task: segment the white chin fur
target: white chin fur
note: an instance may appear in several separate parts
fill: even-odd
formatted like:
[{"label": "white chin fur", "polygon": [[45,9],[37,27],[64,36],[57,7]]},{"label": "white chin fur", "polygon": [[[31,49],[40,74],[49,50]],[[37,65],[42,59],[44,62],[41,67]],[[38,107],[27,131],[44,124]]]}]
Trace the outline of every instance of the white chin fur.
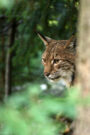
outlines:
[{"label": "white chin fur", "polygon": [[50,82],[56,85],[64,86],[68,88],[69,86],[70,88],[70,84],[71,83],[67,82],[67,80],[63,79],[59,79],[61,78],[53,80],[48,79]]}]

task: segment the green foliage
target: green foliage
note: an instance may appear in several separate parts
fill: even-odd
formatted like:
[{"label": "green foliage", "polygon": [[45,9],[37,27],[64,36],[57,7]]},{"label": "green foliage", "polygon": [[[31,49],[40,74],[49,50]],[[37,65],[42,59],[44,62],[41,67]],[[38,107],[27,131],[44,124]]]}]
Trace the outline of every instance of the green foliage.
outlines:
[{"label": "green foliage", "polygon": [[0,110],[0,135],[34,135],[32,134],[39,135],[55,135],[59,133],[62,134],[64,131],[66,127],[65,123],[60,122],[60,121],[58,122],[50,116],[56,115],[59,115],[60,118],[62,115],[69,118],[74,119],[76,115],[76,108],[78,96],[79,93],[78,92],[77,93],[75,88],[72,88],[70,93],[66,94],[66,96],[61,98],[60,97],[42,96],[41,91],[39,87],[39,85],[35,84],[37,85],[30,85],[27,90],[18,94],[16,94],[7,99],[4,104],[1,105]]},{"label": "green foliage", "polygon": [[0,0],[0,7],[3,8],[11,8],[14,3],[14,0]]}]

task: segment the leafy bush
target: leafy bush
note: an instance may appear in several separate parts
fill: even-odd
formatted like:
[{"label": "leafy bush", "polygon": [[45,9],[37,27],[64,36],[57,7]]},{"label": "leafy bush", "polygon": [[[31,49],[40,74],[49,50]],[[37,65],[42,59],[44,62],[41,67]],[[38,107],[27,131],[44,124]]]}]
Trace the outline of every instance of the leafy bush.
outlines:
[{"label": "leafy bush", "polygon": [[53,115],[57,117],[58,119],[62,115],[71,119],[74,119],[76,115],[76,106],[77,102],[78,92],[72,88],[70,93],[64,95],[66,96],[63,97],[45,96],[44,97],[38,85],[36,84],[37,85],[33,84],[35,85],[28,86],[27,90],[13,95],[2,104],[1,103],[0,112],[0,135],[57,135],[58,133],[62,134],[66,129],[67,125],[63,122],[61,122],[57,120],[52,117]]}]

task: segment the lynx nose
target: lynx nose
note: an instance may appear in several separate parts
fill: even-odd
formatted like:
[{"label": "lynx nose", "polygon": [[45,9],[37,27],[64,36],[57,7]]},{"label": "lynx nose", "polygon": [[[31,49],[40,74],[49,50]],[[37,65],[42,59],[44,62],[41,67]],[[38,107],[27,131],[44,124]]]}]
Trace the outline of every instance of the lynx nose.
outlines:
[{"label": "lynx nose", "polygon": [[45,72],[44,71],[44,75],[48,77],[50,74],[51,73]]}]

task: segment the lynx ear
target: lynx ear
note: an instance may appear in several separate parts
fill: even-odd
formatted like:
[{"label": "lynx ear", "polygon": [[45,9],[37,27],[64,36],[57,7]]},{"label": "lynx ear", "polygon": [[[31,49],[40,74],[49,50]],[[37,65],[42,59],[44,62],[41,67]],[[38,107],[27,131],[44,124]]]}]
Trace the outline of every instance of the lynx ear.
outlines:
[{"label": "lynx ear", "polygon": [[73,34],[71,37],[67,42],[64,48],[71,48],[72,49],[76,48],[76,38]]},{"label": "lynx ear", "polygon": [[38,31],[37,33],[40,38],[44,43],[45,45],[49,45],[48,44],[52,39],[46,36],[44,36],[40,33]]}]

